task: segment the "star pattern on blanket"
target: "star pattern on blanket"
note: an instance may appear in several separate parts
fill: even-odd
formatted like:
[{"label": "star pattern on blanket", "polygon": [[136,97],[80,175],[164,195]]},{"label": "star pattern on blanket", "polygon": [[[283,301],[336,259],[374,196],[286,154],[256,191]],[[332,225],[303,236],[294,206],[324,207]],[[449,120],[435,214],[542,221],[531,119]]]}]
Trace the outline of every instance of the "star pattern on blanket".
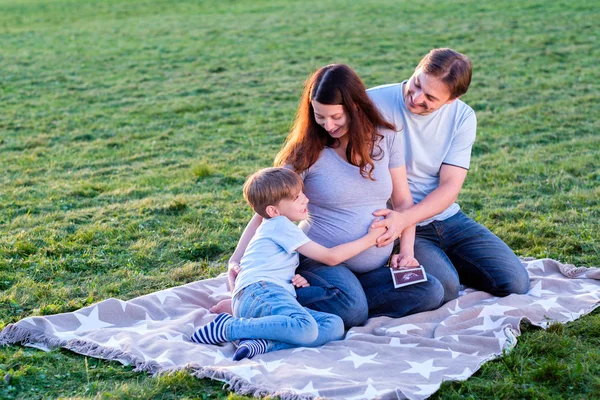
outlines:
[{"label": "star pattern on blanket", "polygon": [[339,374],[332,373],[331,371],[334,367],[331,367],[323,369],[315,368],[305,365],[304,364],[303,370],[308,372],[310,374],[320,376],[331,376],[329,377],[339,376]]},{"label": "star pattern on blanket", "polygon": [[386,330],[386,333],[399,333],[403,335],[407,334],[408,331],[415,330],[422,330],[422,328],[413,324],[406,324],[394,327],[393,327]]},{"label": "star pattern on blanket", "polygon": [[121,350],[121,344],[119,340],[115,339],[115,337],[114,336],[110,336],[110,339],[105,344],[105,346],[118,349]]},{"label": "star pattern on blanket", "polygon": [[107,327],[111,327],[115,324],[107,323],[99,319],[99,308],[100,307],[96,306],[92,308],[92,311],[87,316],[80,312],[73,313],[80,323],[80,326],[73,332],[80,332],[93,330],[97,329],[101,329]]},{"label": "star pattern on blanket", "polygon": [[226,282],[222,284],[217,286],[208,285],[204,285],[206,289],[210,290],[212,294],[208,298],[215,299],[218,297],[229,295]]},{"label": "star pattern on blanket", "polygon": [[348,397],[347,400],[353,400],[372,399],[390,391],[389,389],[381,390],[381,391],[376,389],[373,385],[373,383],[374,383],[372,379],[368,379],[367,382],[367,387],[365,391],[361,394],[357,396],[352,397]]},{"label": "star pattern on blanket", "polygon": [[478,317],[493,316],[501,316],[505,315],[505,313],[509,311],[515,310],[517,309],[516,307],[508,306],[503,306],[499,304],[496,305],[488,306],[482,308],[481,312],[479,313]]},{"label": "star pattern on blanket", "polygon": [[479,331],[493,331],[501,327],[506,319],[505,317],[500,318],[495,321],[494,322],[490,316],[484,316],[483,319],[482,324],[470,328],[468,329]]},{"label": "star pattern on blanket", "polygon": [[542,307],[543,307],[546,312],[553,308],[560,306],[557,303],[558,297],[553,297],[551,298],[547,298],[536,301],[531,304],[534,305],[538,305]]},{"label": "star pattern on blanket", "polygon": [[431,373],[442,370],[447,369],[446,367],[434,367],[433,364],[434,360],[430,359],[423,362],[405,361],[412,367],[406,370],[400,372],[405,373],[409,373],[418,374],[429,380]]},{"label": "star pattern on blanket", "polygon": [[536,284],[532,286],[528,293],[529,295],[537,297],[542,297],[546,295],[551,295],[555,293],[549,290],[544,290],[542,287],[542,282],[541,280],[536,283]]},{"label": "star pattern on blanket", "polygon": [[319,392],[314,388],[313,382],[311,379],[306,386],[300,389],[296,389],[295,392],[299,394],[307,394],[305,393],[311,394],[315,396],[319,396]]},{"label": "star pattern on blanket", "polygon": [[169,350],[165,350],[165,351],[154,358],[154,362],[155,361],[161,364],[166,364],[175,365],[171,358],[167,357],[167,355],[169,352]]},{"label": "star pattern on blanket", "polygon": [[203,351],[200,353],[214,358],[213,363],[216,364],[223,360],[227,360],[228,358],[224,356],[224,355],[220,350],[217,350],[213,351]]},{"label": "star pattern on blanket", "polygon": [[155,295],[159,300],[160,304],[164,304],[167,299],[170,298],[174,298],[180,301],[181,301],[181,299],[177,294],[172,291],[168,290],[161,290],[163,291],[156,292]]},{"label": "star pattern on blanket", "polygon": [[359,368],[361,365],[366,364],[380,364],[380,362],[374,361],[373,360],[378,354],[379,353],[375,353],[367,356],[361,356],[357,354],[350,350],[350,356],[347,357],[340,360],[341,361],[352,361],[354,365],[354,368]]},{"label": "star pattern on blanket", "polygon": [[[553,323],[571,321],[600,306],[600,282],[578,275],[577,279],[562,278],[556,262],[549,260],[539,260],[528,264],[532,285],[527,295],[512,295],[500,298],[472,289],[464,289],[463,295],[434,311],[396,319],[384,317],[371,319],[363,326],[351,329],[345,339],[315,348],[295,348],[257,356],[237,362],[231,359],[235,348],[234,344],[202,345],[191,342],[189,337],[198,326],[212,321],[216,316],[197,305],[214,303],[212,299],[227,295],[225,276],[205,281],[199,281],[126,301],[109,299],[78,311],[59,315],[31,317],[7,326],[0,335],[0,344],[19,342],[45,350],[55,343],[89,356],[110,356],[115,359],[152,373],[185,368],[198,377],[208,377],[230,383],[234,389],[266,394],[302,395],[308,399],[314,396],[338,400],[347,399],[406,397],[419,399],[428,397],[438,389],[444,380],[465,380],[486,361],[499,356],[514,347],[519,331],[519,322],[525,317],[535,325],[545,327]],[[32,333],[42,340],[22,339],[21,332]]]},{"label": "star pattern on blanket", "polygon": [[267,372],[272,372],[274,371],[282,365],[283,361],[284,360],[279,359],[274,361],[268,362],[262,361],[264,360],[259,360],[259,363],[264,367]]},{"label": "star pattern on blanket", "polygon": [[238,365],[228,366],[227,369],[234,374],[246,380],[251,382],[253,378],[257,375],[262,375],[258,368],[254,368],[254,364],[247,364],[245,365]]}]

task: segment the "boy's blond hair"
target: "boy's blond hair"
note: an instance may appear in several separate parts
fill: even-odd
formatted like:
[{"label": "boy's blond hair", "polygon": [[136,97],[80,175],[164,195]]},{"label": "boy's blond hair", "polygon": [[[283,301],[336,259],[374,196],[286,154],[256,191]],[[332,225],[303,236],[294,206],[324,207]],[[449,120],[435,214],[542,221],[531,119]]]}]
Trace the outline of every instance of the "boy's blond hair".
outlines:
[{"label": "boy's blond hair", "polygon": [[292,199],[303,189],[303,182],[298,174],[288,169],[280,167],[272,167],[259,170],[250,176],[246,181],[243,187],[243,191],[244,199],[248,202],[255,212],[264,218],[270,218],[266,211],[267,206],[271,205],[276,206],[282,199]]}]

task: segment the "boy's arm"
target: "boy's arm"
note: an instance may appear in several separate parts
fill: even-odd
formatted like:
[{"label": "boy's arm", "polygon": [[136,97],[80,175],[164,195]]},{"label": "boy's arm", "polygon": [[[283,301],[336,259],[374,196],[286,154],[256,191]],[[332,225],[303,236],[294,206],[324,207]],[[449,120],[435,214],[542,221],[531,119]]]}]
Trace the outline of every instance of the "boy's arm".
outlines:
[{"label": "boy's arm", "polygon": [[367,234],[359,239],[330,248],[328,248],[312,241],[309,242],[297,248],[299,253],[309,258],[330,266],[337,265],[355,256],[376,244],[376,239],[386,230],[383,228],[371,228]]},{"label": "boy's arm", "polygon": [[240,271],[240,267],[239,265],[242,257],[250,241],[263,220],[261,216],[255,213],[244,230],[239,240],[235,250],[228,262],[228,283],[232,292],[234,288],[237,275]]}]

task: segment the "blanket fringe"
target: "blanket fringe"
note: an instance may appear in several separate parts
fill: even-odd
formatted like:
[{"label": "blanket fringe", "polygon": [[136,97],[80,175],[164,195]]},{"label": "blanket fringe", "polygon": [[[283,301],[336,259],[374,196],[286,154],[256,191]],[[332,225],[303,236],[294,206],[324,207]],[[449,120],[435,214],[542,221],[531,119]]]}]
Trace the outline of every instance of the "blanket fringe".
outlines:
[{"label": "blanket fringe", "polygon": [[559,262],[558,266],[561,273],[565,276],[569,278],[584,278],[600,280],[600,268],[592,267],[577,267],[573,265],[569,264],[560,264]]},{"label": "blanket fringe", "polygon": [[161,367],[160,364],[153,360],[147,361],[139,357],[134,356],[121,350],[104,346],[100,344],[78,339],[73,339],[68,341],[64,347],[67,349],[82,355],[109,360],[116,360],[123,363],[125,362],[135,367],[133,371],[138,372],[145,372],[153,374],[158,373]]},{"label": "blanket fringe", "polygon": [[194,368],[190,370],[191,375],[200,379],[205,378],[222,381],[225,381],[224,389],[233,391],[238,394],[243,395],[249,395],[255,397],[260,397],[273,396],[277,397],[281,400],[312,400],[316,398],[312,395],[306,393],[300,394],[289,391],[270,391],[253,384],[248,381],[225,370],[218,370],[208,367],[194,369]]},{"label": "blanket fringe", "polygon": [[24,328],[15,324],[8,324],[0,333],[0,345],[4,346],[5,345],[16,344],[18,343],[22,345],[33,344],[42,344],[50,348],[64,347],[67,343],[66,340],[50,337],[40,331]]}]

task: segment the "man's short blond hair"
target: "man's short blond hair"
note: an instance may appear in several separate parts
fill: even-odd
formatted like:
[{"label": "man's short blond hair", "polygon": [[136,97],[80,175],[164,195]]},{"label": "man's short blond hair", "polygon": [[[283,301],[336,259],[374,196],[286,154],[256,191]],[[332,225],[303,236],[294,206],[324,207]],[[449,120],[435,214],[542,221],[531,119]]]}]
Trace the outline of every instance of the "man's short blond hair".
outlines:
[{"label": "man's short blond hair", "polygon": [[471,83],[472,71],[472,64],[469,58],[463,54],[449,48],[437,48],[430,51],[419,63],[415,71],[421,70],[426,73],[441,80],[447,87],[451,94],[450,99],[455,99],[466,93]]},{"label": "man's short blond hair", "polygon": [[272,205],[277,205],[282,199],[292,199],[303,189],[303,182],[300,176],[296,173],[286,168],[280,167],[272,167],[259,170],[250,176],[246,181],[243,187],[243,191],[244,199],[248,202],[255,212],[264,218],[270,218],[266,211],[267,206]]}]

